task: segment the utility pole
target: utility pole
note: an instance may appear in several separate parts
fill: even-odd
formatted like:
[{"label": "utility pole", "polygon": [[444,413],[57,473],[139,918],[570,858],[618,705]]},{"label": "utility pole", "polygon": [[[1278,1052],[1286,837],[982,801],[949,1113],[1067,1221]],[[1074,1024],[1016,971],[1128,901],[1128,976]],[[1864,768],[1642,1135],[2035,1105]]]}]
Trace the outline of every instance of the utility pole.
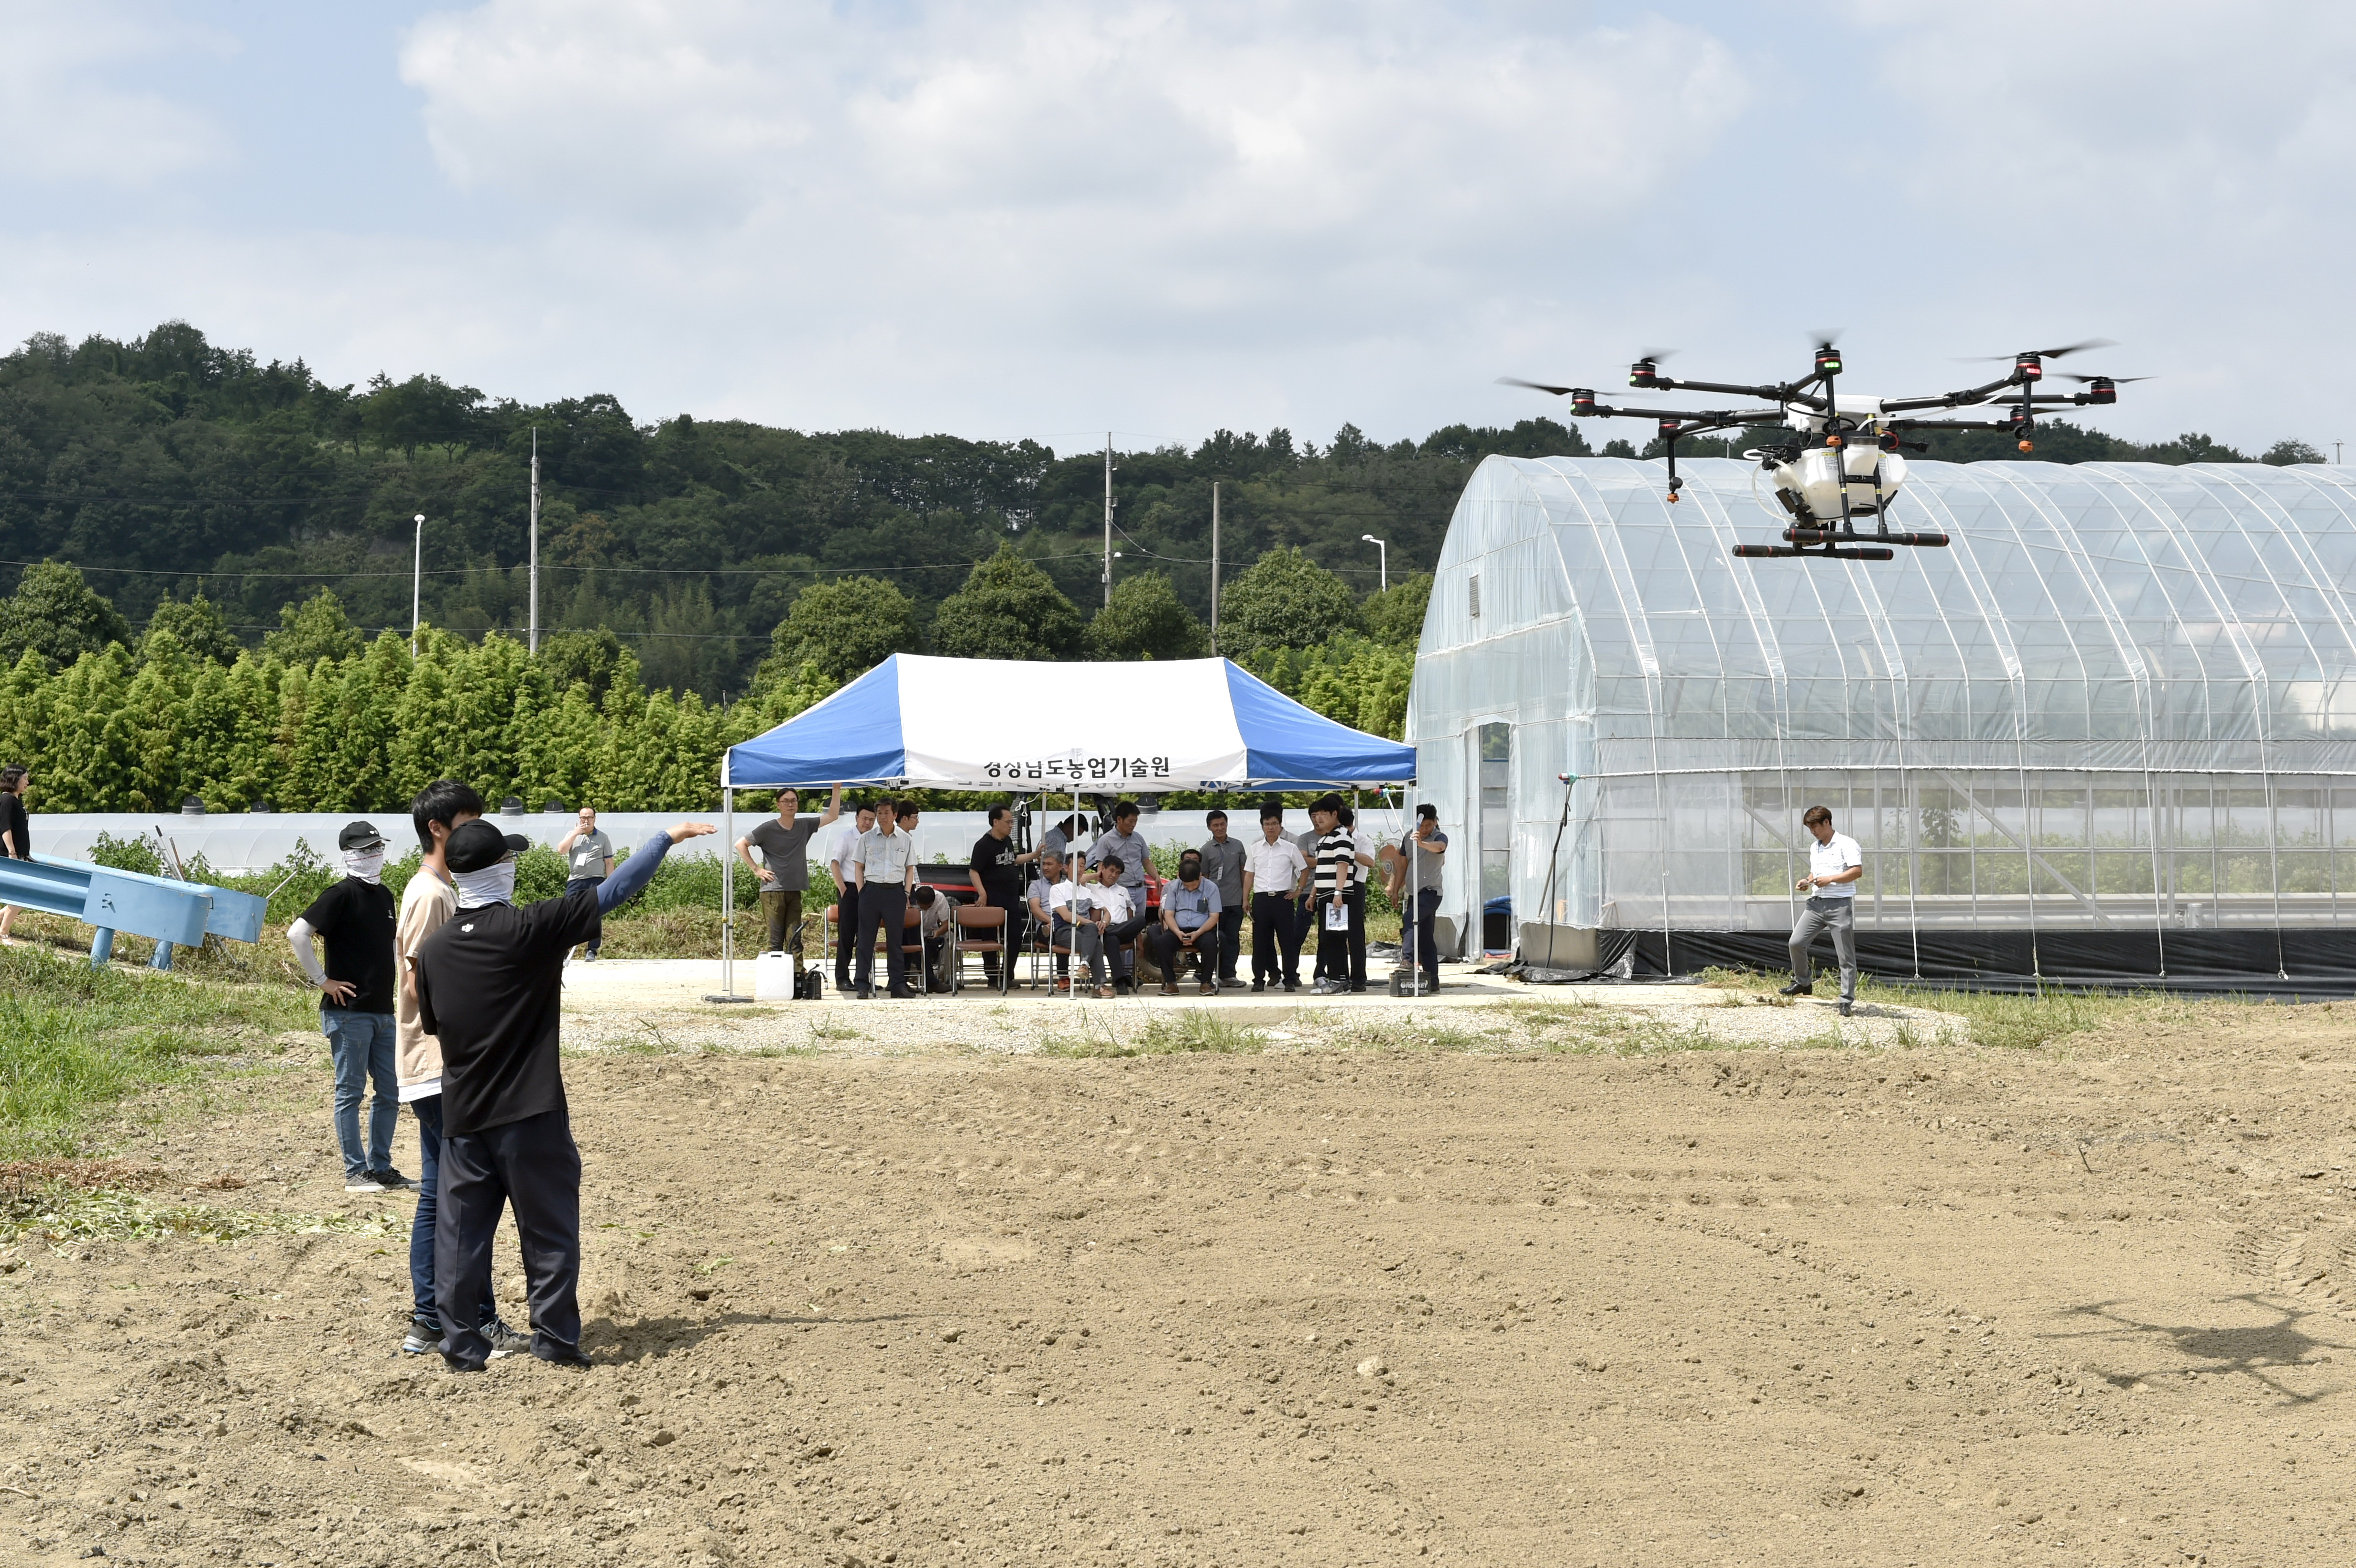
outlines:
[{"label": "utility pole", "polygon": [[412,581],[412,653],[414,659],[418,650],[419,630],[421,623],[422,591],[422,530],[426,517],[423,514],[416,514],[413,518],[415,528]]},{"label": "utility pole", "polygon": [[2342,460],[2342,449],[2344,443],[2340,441],[2335,441],[2335,465],[2339,465]]},{"label": "utility pole", "polygon": [[1112,435],[1108,431],[1105,450],[1104,530],[1102,582],[1105,605],[1109,606],[1112,586],[1111,561],[1112,558],[1111,540],[1114,507],[1113,487]]},{"label": "utility pole", "polygon": [[539,588],[538,523],[540,506],[540,472],[537,455],[536,426],[532,429],[531,445],[530,506],[528,652],[536,654],[539,641]]},{"label": "utility pole", "polygon": [[1210,595],[1210,626],[1212,652],[1215,655],[1217,651],[1220,550],[1220,484],[1215,480],[1213,487]]},{"label": "utility pole", "polygon": [[1376,543],[1379,553],[1379,569],[1380,591],[1387,591],[1387,541],[1370,534],[1362,535],[1362,541]]}]

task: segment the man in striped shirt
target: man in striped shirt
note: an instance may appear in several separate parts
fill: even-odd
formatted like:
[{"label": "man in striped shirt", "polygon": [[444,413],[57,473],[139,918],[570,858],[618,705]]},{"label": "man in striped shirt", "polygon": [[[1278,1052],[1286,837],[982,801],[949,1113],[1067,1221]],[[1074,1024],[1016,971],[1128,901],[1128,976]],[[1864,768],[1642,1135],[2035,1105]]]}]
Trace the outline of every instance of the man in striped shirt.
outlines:
[{"label": "man in striped shirt", "polygon": [[1319,837],[1311,908],[1318,928],[1319,966],[1324,976],[1314,988],[1317,995],[1365,990],[1365,960],[1363,934],[1352,942],[1353,927],[1363,933],[1363,884],[1358,874],[1358,845],[1354,834],[1341,826],[1342,799],[1331,794],[1312,804],[1311,817]]}]

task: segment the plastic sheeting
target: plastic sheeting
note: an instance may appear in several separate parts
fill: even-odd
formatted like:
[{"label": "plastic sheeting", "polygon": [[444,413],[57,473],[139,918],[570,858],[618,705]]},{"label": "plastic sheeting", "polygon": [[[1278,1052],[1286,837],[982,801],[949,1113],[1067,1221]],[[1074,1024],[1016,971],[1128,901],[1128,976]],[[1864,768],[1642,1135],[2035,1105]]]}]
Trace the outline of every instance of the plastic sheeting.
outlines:
[{"label": "plastic sheeting", "polygon": [[[1729,545],[1774,539],[1786,519],[1753,489],[1753,464],[1723,459],[1684,463],[1685,499],[1668,505],[1658,462],[1489,458],[1460,499],[1436,575],[1408,719],[1423,786],[1477,852],[1450,857],[1447,910],[1506,891],[1529,917],[1584,928],[1765,933],[1789,928],[1807,842],[1798,815],[1821,802],[1867,851],[1858,913],[1860,932],[2170,932],[2340,928],[2356,922],[2356,469],[2310,466],[1916,463],[1890,526],[1946,531],[1955,542],[1885,563],[1733,560]],[[1580,773],[1558,854],[1561,771]]]}]

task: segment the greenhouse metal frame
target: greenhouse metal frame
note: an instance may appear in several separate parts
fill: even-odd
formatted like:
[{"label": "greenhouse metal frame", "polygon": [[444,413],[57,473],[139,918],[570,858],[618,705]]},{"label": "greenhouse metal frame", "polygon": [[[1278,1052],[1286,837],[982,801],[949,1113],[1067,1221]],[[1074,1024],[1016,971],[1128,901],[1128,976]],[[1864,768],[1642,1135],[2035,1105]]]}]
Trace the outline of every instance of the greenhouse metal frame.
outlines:
[{"label": "greenhouse metal frame", "polygon": [[2297,991],[2356,985],[2356,468],[2315,466],[1916,463],[1890,526],[1946,531],[1954,544],[1886,562],[1733,560],[1727,547],[1776,537],[1785,520],[1743,461],[1691,460],[1682,501],[1666,501],[1661,464],[1620,458],[1487,459],[1472,475],[1450,525],[1421,639],[1408,726],[1423,784],[1475,852],[1452,856],[1444,906],[1460,932],[1480,930],[1476,909],[1509,900],[1520,944],[1668,973],[1724,962],[1779,963],[1806,861],[1802,810],[1824,803],[1866,851],[1857,923],[1868,967],[1888,976],[1997,984],[2082,981]]}]

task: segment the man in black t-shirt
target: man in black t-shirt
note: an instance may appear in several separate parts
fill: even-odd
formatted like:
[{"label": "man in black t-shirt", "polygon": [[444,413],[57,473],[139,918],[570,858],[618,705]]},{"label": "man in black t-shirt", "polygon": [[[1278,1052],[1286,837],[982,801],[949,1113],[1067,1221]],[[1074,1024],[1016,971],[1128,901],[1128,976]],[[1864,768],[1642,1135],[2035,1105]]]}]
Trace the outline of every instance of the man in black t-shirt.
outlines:
[{"label": "man in black t-shirt", "polygon": [[[342,829],[337,841],[347,875],[322,893],[288,929],[289,943],[301,971],[322,991],[322,1028],[330,1046],[335,1075],[334,1123],[344,1165],[347,1192],[373,1192],[412,1185],[391,1163],[391,1140],[399,1115],[394,942],[397,903],[381,881],[386,843],[371,824],[357,820]],[[370,1079],[376,1087],[365,1147],[358,1121],[360,1104]],[[324,967],[314,951],[315,937],[327,944]]]},{"label": "man in black t-shirt", "polygon": [[[21,860],[32,860],[28,816],[23,797],[29,784],[29,770],[21,764],[11,764],[0,769],[0,855]],[[0,906],[0,942],[9,941],[9,928],[16,911],[16,905]]]},{"label": "man in black t-shirt", "polygon": [[[1023,897],[1023,864],[1037,859],[1037,851],[1018,851],[1012,838],[1013,820],[1010,807],[1001,805],[990,808],[987,831],[976,841],[969,865],[976,885],[985,892],[989,905],[1007,912],[1002,941],[1004,956],[1011,965],[1012,955],[1021,950],[1027,923],[1027,911]],[[984,953],[983,959],[988,983],[998,986],[1000,954]]]},{"label": "man in black t-shirt", "polygon": [[502,1204],[511,1204],[527,1274],[534,1357],[564,1365],[588,1365],[579,1347],[579,1154],[572,1136],[558,1055],[563,963],[570,947],[598,936],[603,916],[642,888],[674,842],[713,832],[710,824],[682,822],[641,848],[601,883],[571,886],[563,898],[514,906],[514,856],[528,845],[479,818],[455,828],[446,842],[445,863],[458,896],[458,912],[421,944],[414,962],[421,1025],[438,1038],[443,1056],[443,1127],[434,1279],[445,1362],[455,1371],[479,1371],[495,1352],[480,1332],[477,1314],[489,1286],[491,1243]]}]

